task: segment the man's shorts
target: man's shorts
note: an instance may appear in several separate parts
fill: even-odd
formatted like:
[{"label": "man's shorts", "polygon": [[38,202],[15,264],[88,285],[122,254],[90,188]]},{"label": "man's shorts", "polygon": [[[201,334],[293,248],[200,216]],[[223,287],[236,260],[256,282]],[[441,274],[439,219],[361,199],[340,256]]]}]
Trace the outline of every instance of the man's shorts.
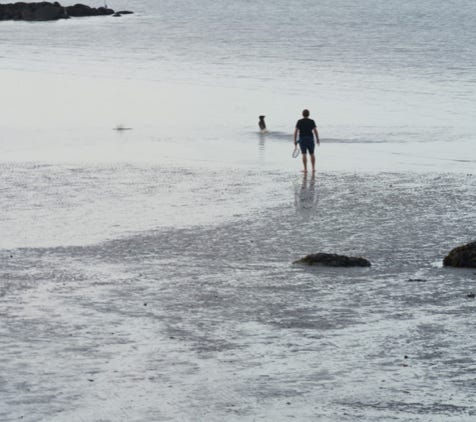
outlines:
[{"label": "man's shorts", "polygon": [[299,144],[301,151],[302,154],[306,154],[307,150],[310,154],[314,154],[315,145],[314,140],[313,138],[305,137],[307,138],[302,138],[299,140]]}]

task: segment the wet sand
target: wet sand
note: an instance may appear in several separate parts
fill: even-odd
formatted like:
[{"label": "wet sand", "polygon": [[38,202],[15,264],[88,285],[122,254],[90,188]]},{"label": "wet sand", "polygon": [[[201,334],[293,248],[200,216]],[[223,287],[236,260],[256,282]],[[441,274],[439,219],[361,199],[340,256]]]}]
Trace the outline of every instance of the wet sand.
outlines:
[{"label": "wet sand", "polygon": [[[331,420],[471,421],[475,416],[474,395],[472,321],[476,303],[465,296],[474,289],[475,271],[441,268],[441,259],[451,247],[469,238],[464,221],[474,221],[475,178],[467,175],[365,174],[321,174],[315,180],[282,174],[273,176],[277,192],[286,192],[288,198],[276,205],[260,208],[211,226],[207,224],[180,228],[164,228],[83,246],[14,249],[2,251],[1,337],[2,359],[1,420],[138,420]],[[374,264],[370,269],[310,269],[290,264],[297,258],[315,250],[363,255]]]}]

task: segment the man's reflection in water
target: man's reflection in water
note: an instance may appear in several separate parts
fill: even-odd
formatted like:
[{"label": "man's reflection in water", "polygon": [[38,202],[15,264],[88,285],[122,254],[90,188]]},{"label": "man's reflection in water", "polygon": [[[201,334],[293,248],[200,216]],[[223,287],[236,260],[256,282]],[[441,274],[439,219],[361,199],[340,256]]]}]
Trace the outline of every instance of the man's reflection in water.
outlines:
[{"label": "man's reflection in water", "polygon": [[307,173],[304,173],[301,185],[296,183],[294,187],[295,193],[295,205],[297,213],[305,219],[309,219],[314,215],[317,208],[318,199],[316,182],[316,178],[313,172],[309,177]]}]

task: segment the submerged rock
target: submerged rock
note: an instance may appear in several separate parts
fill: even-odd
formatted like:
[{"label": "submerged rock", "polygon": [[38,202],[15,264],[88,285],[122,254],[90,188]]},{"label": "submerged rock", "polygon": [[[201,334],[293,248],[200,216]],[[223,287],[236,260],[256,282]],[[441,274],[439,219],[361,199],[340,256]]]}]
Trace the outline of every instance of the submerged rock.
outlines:
[{"label": "submerged rock", "polygon": [[367,259],[360,257],[351,257],[343,255],[324,253],[317,253],[308,255],[294,262],[294,264],[318,265],[336,267],[370,267],[371,263]]},{"label": "submerged rock", "polygon": [[465,268],[476,268],[476,241],[457,247],[451,250],[448,255],[444,258],[443,263],[444,266],[458,267]]},{"label": "submerged rock", "polygon": [[120,16],[128,14],[132,14],[135,12],[124,10],[123,11],[119,11],[113,14],[112,16],[115,17],[122,17]]}]

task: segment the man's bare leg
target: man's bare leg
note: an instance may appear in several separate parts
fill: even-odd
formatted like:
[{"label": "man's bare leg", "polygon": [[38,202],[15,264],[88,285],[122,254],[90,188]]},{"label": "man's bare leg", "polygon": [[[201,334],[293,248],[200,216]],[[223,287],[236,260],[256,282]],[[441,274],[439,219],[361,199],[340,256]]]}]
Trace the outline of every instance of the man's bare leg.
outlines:
[{"label": "man's bare leg", "polygon": [[312,167],[312,171],[314,174],[315,170],[315,154],[311,154],[310,156]]},{"label": "man's bare leg", "polygon": [[302,171],[307,172],[307,155],[308,154],[304,153],[302,155],[302,159],[304,170]]}]

